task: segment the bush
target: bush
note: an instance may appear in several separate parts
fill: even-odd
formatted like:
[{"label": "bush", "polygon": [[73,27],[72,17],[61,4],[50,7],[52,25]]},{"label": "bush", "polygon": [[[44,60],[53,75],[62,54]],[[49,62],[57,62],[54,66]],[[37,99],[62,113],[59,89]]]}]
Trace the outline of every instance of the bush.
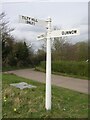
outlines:
[{"label": "bush", "polygon": [[[67,73],[65,74],[74,75],[84,76],[88,77],[88,63],[87,62],[83,62],[69,61],[53,61],[52,64],[52,72]],[[40,63],[40,67],[44,69],[46,68],[46,62],[44,61]]]}]

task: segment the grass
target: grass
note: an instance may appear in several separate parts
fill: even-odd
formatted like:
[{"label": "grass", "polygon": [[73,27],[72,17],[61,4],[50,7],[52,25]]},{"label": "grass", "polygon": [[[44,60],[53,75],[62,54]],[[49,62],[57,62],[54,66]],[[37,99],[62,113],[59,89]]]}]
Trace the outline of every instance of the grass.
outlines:
[{"label": "grass", "polygon": [[0,120],[2,117],[2,91],[1,93],[2,89],[2,74],[0,72]]},{"label": "grass", "polygon": [[26,67],[22,67],[12,66],[3,66],[2,69],[3,72],[8,71],[17,70],[22,69],[33,68],[30,66]]},{"label": "grass", "polygon": [[[52,110],[50,111],[46,111],[45,106],[45,84],[40,83],[35,81],[22,78],[12,74],[3,74],[2,76],[3,80],[2,81],[3,85],[2,100],[3,107],[2,108],[2,112],[3,118],[87,118],[88,116],[88,95],[80,93],[66,89],[54,86],[52,86]],[[22,82],[22,81],[37,86],[37,88],[20,90],[20,89],[10,86],[11,83],[15,83]]]}]

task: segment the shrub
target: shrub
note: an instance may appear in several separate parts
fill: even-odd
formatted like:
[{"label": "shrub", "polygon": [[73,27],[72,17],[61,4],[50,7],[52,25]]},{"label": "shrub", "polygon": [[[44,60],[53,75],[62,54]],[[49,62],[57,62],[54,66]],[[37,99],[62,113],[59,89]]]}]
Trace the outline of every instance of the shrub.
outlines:
[{"label": "shrub", "polygon": [[[83,62],[69,61],[53,61],[52,64],[52,72],[67,73],[65,74],[75,75],[84,76],[88,77],[88,63],[87,62]],[[40,63],[40,67],[44,69],[46,68],[46,62],[44,61]]]}]

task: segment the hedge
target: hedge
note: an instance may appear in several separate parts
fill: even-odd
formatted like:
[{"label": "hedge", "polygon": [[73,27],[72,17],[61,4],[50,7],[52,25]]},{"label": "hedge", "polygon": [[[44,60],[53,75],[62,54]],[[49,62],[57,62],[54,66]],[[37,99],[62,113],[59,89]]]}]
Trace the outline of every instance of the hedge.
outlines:
[{"label": "hedge", "polygon": [[[68,74],[73,75],[85,76],[88,77],[88,63],[87,62],[83,62],[69,61],[53,61],[52,64],[52,72],[57,72],[64,73]],[[42,62],[41,62],[39,67],[43,68],[44,70],[46,67],[46,62],[44,61]]]}]

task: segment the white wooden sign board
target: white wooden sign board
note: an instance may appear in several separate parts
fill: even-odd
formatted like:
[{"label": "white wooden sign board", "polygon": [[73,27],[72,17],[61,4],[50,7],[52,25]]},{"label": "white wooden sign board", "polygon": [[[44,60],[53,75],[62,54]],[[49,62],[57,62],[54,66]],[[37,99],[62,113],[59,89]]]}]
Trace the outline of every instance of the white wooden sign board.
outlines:
[{"label": "white wooden sign board", "polygon": [[47,34],[43,33],[43,34],[38,35],[36,39],[39,40],[46,39],[47,38]]},{"label": "white wooden sign board", "polygon": [[67,30],[56,30],[52,31],[49,35],[50,38],[61,37],[70,36],[79,35],[80,33],[79,29],[71,29]]},{"label": "white wooden sign board", "polygon": [[33,25],[36,25],[47,26],[48,23],[46,21],[37,19],[32,17],[25,16],[21,15],[19,15],[19,22],[22,23]]},{"label": "white wooden sign board", "polygon": [[49,37],[51,38],[60,37],[70,36],[79,35],[80,33],[79,29],[71,29],[67,30],[55,30],[49,33],[48,34],[48,35],[44,33],[40,35],[37,36],[37,40],[41,40],[46,38]]}]

